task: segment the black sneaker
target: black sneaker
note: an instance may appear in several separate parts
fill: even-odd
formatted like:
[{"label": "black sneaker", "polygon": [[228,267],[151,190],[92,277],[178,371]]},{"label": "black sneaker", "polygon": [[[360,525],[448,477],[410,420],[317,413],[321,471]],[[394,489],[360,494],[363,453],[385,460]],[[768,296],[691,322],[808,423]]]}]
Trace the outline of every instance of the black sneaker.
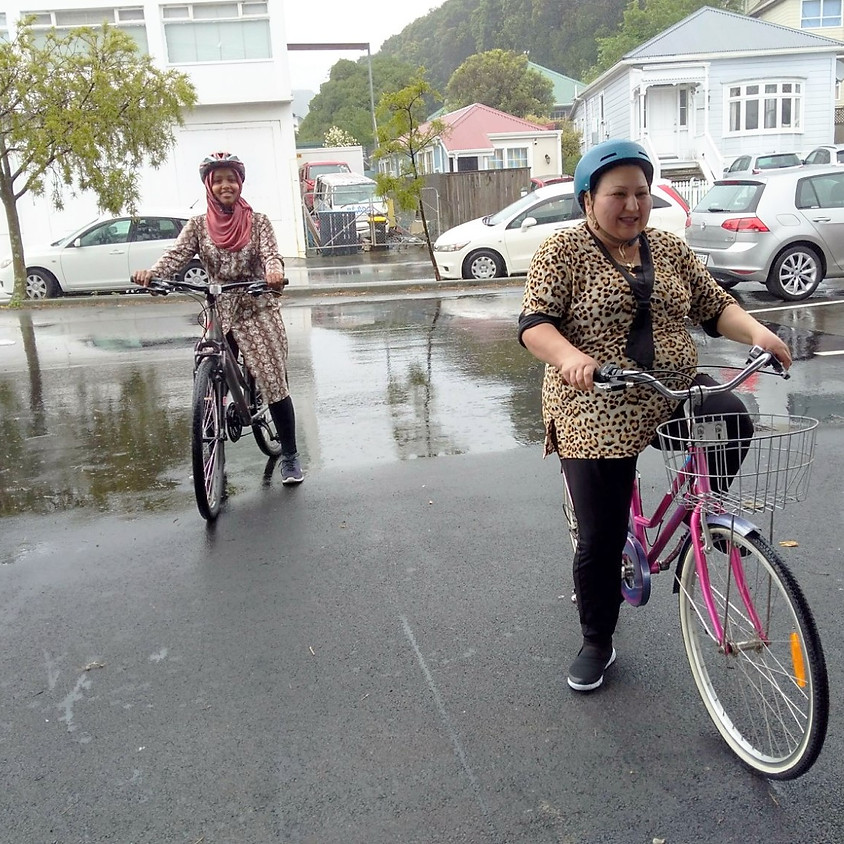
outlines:
[{"label": "black sneaker", "polygon": [[298,454],[291,455],[283,455],[281,461],[281,473],[282,483],[286,485],[298,484],[304,481],[304,475],[299,463]]},{"label": "black sneaker", "polygon": [[603,648],[594,644],[584,643],[576,658],[570,667],[567,679],[568,685],[573,689],[579,691],[590,691],[596,689],[602,684],[604,671],[616,660],[616,651],[612,645]]}]

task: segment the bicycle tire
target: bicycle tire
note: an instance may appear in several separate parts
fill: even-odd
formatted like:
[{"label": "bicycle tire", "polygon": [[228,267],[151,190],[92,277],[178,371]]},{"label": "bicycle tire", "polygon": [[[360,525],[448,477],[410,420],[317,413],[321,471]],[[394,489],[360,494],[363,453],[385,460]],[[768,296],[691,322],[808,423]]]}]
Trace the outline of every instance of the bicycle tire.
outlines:
[{"label": "bicycle tire", "polygon": [[[743,537],[723,526],[710,526],[714,547],[705,554],[712,594],[724,632],[724,646],[715,640],[705,606],[691,542],[683,558],[680,577],[679,608],[683,642],[695,682],[708,713],[724,740],[745,765],[771,779],[784,780],[799,778],[814,764],[824,743],[828,721],[829,693],[825,659],[812,613],[792,573],[769,543],[755,532]],[[732,553],[738,556],[762,632],[757,632],[738,590],[729,560]]]},{"label": "bicycle tire", "polygon": [[282,445],[273,418],[264,402],[260,388],[251,373],[247,377],[249,393],[248,400],[252,414],[263,412],[261,418],[252,425],[253,436],[258,447],[267,457],[279,457],[282,452]]},{"label": "bicycle tire", "polygon": [[564,489],[563,504],[563,513],[566,520],[570,540],[572,545],[573,551],[577,551],[578,535],[578,525],[567,481],[563,473],[563,485]]},{"label": "bicycle tire", "polygon": [[195,373],[193,391],[192,442],[192,460],[193,480],[197,506],[202,517],[208,521],[214,521],[219,513],[225,490],[225,466],[223,396],[223,383],[217,372],[217,362],[209,357],[201,361]]}]

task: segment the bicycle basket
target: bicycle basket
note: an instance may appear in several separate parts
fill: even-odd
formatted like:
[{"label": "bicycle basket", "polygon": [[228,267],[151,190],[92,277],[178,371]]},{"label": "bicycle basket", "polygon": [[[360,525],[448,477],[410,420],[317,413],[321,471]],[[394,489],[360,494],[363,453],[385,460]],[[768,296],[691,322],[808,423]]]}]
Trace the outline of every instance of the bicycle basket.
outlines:
[{"label": "bicycle basket", "polygon": [[[727,432],[738,432],[741,414],[724,414],[717,416],[695,418],[689,431],[678,430],[687,426],[685,421],[678,426],[677,420],[660,424],[657,431],[669,482],[679,487],[675,497],[689,503],[703,503],[706,509],[713,512],[754,513],[783,508],[787,502],[802,501],[807,494],[814,453],[818,420],[809,417],[777,415],[757,415],[752,417],[754,431],[751,436],[739,439]],[[710,490],[701,489],[702,484],[695,484],[693,489],[686,483],[692,476],[692,447],[702,453],[706,459]],[[740,453],[746,449],[743,459]]]}]

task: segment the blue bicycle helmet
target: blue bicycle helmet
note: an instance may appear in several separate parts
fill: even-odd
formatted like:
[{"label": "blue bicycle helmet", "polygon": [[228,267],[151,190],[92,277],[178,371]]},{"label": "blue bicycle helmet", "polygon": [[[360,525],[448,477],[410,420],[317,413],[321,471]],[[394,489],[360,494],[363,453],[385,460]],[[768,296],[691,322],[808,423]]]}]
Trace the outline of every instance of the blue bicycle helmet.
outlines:
[{"label": "blue bicycle helmet", "polygon": [[633,141],[621,139],[611,139],[589,149],[577,164],[574,175],[574,190],[581,208],[585,209],[583,194],[594,189],[599,179],[606,171],[623,164],[634,164],[640,166],[644,173],[649,186],[653,183],[654,167],[645,149],[639,144]]},{"label": "blue bicycle helmet", "polygon": [[209,155],[200,164],[199,171],[201,179],[204,182],[207,175],[215,169],[224,168],[234,169],[239,174],[241,182],[245,181],[245,177],[246,173],[244,164],[237,156],[227,152],[217,152]]}]

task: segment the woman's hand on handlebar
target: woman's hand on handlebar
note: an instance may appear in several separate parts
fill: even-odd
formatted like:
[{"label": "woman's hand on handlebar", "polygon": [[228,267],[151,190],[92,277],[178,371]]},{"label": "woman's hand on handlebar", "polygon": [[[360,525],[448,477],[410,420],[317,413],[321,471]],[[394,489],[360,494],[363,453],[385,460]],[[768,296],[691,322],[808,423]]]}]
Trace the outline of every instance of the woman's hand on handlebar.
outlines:
[{"label": "woman's hand on handlebar", "polygon": [[266,282],[269,287],[277,290],[281,290],[287,282],[282,272],[272,271],[266,273]]},{"label": "woman's hand on handlebar", "polygon": [[575,349],[556,367],[566,384],[574,388],[583,391],[591,391],[593,387],[593,376],[599,365],[595,359]]},{"label": "woman's hand on handlebar", "polygon": [[790,350],[786,343],[778,336],[773,332],[761,325],[752,334],[752,344],[757,346],[773,354],[776,359],[781,363],[785,370],[788,370],[792,362],[792,358]]},{"label": "woman's hand on handlebar", "polygon": [[136,284],[144,287],[148,287],[150,281],[154,276],[153,272],[149,270],[137,270],[132,275],[132,281]]}]

